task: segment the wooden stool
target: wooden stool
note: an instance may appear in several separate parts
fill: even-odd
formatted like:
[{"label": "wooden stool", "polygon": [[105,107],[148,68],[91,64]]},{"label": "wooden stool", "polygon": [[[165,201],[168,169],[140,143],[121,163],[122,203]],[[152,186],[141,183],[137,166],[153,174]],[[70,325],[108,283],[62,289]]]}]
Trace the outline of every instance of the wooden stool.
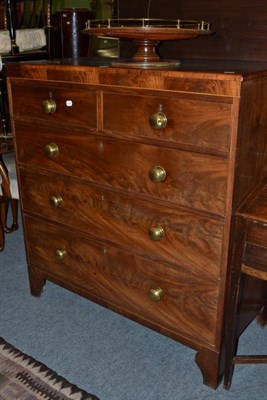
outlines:
[{"label": "wooden stool", "polygon": [[244,330],[256,316],[260,325],[264,326],[267,322],[267,183],[265,182],[258,190],[254,192],[236,214],[235,219],[235,230],[233,248],[232,267],[228,300],[226,322],[226,352],[225,365],[224,388],[229,389],[231,384],[234,366],[236,364],[246,364],[267,363],[267,355],[237,355],[238,339]]}]

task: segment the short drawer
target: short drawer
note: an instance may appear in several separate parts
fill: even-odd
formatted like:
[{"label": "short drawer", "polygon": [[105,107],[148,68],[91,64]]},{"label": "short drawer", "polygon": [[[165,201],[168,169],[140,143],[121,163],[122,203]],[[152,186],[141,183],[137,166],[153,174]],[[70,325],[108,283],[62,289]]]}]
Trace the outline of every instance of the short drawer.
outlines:
[{"label": "short drawer", "polygon": [[[103,127],[109,134],[124,137],[128,136],[137,138],[156,139],[164,143],[173,145],[178,144],[196,145],[208,149],[215,149],[224,152],[228,152],[230,144],[231,104],[216,102],[195,100],[183,98],[174,98],[150,96],[141,96],[129,94],[117,94],[104,92],[103,97]],[[166,118],[164,128],[160,128],[163,114]],[[154,129],[152,126],[151,117],[155,124]]]},{"label": "short drawer", "polygon": [[23,79],[22,81],[16,80],[12,85],[13,112],[15,118],[31,118],[43,120],[54,124],[59,123],[64,125],[90,128],[97,129],[97,91],[92,89],[83,89],[73,85],[55,84],[37,81],[38,82],[26,81]]},{"label": "short drawer", "polygon": [[[112,308],[117,307],[119,312],[138,320],[159,326],[180,335],[184,335],[200,343],[215,344],[216,319],[218,304],[218,283],[192,275],[186,271],[172,268],[145,258],[125,252],[106,244],[92,242],[82,235],[73,235],[73,232],[44,223],[40,220],[25,218],[25,231],[29,263],[35,265],[44,273],[44,277],[62,285],[95,300],[96,299]],[[163,292],[154,290],[159,287]]]},{"label": "short drawer", "polygon": [[[109,138],[100,138],[96,135],[90,135],[58,131],[41,127],[36,132],[34,127],[16,123],[16,137],[18,161],[25,165],[31,165],[31,168],[46,169],[71,176],[76,176],[82,179],[112,188],[118,189],[142,196],[150,197],[178,205],[187,206],[212,213],[224,215],[227,192],[228,160],[220,157],[130,142]],[[56,144],[58,148],[57,154],[49,156],[45,154],[46,145]]]},{"label": "short drawer", "polygon": [[185,265],[188,271],[208,279],[211,277],[219,279],[224,225],[221,221],[211,219],[192,213],[179,210],[113,193],[87,184],[83,184],[70,178],[39,174],[29,171],[21,170],[20,176],[22,205],[25,212],[40,215],[44,217],[86,233],[91,236],[104,239],[119,246],[154,259],[173,264]]}]

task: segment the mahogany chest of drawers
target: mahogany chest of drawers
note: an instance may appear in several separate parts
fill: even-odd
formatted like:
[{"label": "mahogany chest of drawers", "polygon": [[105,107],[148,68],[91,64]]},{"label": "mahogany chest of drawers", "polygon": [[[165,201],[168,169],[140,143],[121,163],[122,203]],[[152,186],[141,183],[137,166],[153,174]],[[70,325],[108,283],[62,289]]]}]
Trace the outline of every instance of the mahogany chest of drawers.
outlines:
[{"label": "mahogany chest of drawers", "polygon": [[216,389],[223,374],[224,322],[227,296],[229,263],[231,248],[231,215],[266,174],[267,164],[264,150],[267,134],[267,113],[265,108],[267,93],[267,72],[240,71],[226,74],[223,70],[206,72],[203,67],[193,71],[182,69],[177,71],[121,69],[97,66],[42,64],[32,64],[8,67],[8,82],[18,170],[21,203],[26,244],[31,293],[39,297],[45,280],[50,280],[197,350],[196,361],[202,372],[205,383]]}]

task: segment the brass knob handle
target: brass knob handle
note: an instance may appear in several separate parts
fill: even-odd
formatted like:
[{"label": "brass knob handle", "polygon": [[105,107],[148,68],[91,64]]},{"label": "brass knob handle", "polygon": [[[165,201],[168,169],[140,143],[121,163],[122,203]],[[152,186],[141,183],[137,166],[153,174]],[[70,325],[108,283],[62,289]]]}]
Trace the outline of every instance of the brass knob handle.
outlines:
[{"label": "brass knob handle", "polygon": [[59,207],[63,204],[63,200],[61,196],[59,195],[51,195],[50,198],[50,204],[54,207]]},{"label": "brass knob handle", "polygon": [[152,301],[156,302],[160,301],[163,297],[164,295],[164,291],[159,287],[155,287],[157,288],[151,288],[148,293],[149,296]]},{"label": "brass knob handle", "polygon": [[164,236],[165,235],[164,230],[161,226],[155,226],[157,227],[152,227],[148,229],[148,233],[150,238],[154,241],[158,241],[162,239]]},{"label": "brass knob handle", "polygon": [[151,168],[149,172],[149,177],[152,182],[157,183],[163,182],[166,178],[166,172],[164,168],[160,166],[156,166],[152,168]]},{"label": "brass knob handle", "polygon": [[62,261],[67,255],[67,251],[64,249],[56,249],[55,251],[55,255],[57,259]]},{"label": "brass knob handle", "polygon": [[55,143],[50,143],[52,144],[47,144],[45,147],[45,153],[47,157],[52,158],[57,156],[59,152],[59,148],[58,147]]},{"label": "brass knob handle", "polygon": [[154,129],[158,130],[162,129],[166,127],[168,121],[166,116],[163,112],[159,111],[155,113],[150,117],[150,118],[149,122],[151,127]]},{"label": "brass knob handle", "polygon": [[55,112],[57,108],[56,102],[52,99],[48,99],[48,100],[43,101],[42,105],[42,109],[44,113],[50,114],[55,113]]}]

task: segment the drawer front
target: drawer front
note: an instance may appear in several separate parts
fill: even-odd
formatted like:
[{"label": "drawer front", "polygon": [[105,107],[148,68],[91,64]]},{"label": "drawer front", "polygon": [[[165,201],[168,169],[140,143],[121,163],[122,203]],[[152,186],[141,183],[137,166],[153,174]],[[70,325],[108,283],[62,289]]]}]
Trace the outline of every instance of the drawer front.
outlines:
[{"label": "drawer front", "polygon": [[247,229],[246,242],[260,246],[261,246],[267,249],[267,227],[266,223],[262,222],[261,223],[257,222],[253,222],[249,221],[247,224]]},{"label": "drawer front", "polygon": [[[231,104],[176,98],[139,96],[128,94],[103,93],[103,128],[111,135],[142,137],[156,139],[166,143],[174,143],[193,145],[221,151],[228,152],[230,143]],[[160,109],[167,118],[167,123],[165,128],[161,129],[152,128],[150,124],[150,117],[159,111]]]},{"label": "drawer front", "polygon": [[[220,264],[222,247],[223,223],[219,221],[199,216],[194,214],[131,198],[95,188],[89,185],[78,183],[69,178],[60,178],[54,175],[47,176],[24,170],[20,174],[22,205],[25,212],[43,216],[47,218],[80,230],[93,237],[102,238],[125,248],[130,251],[173,264],[186,265],[187,271],[207,278],[211,277],[219,279],[220,275]],[[60,205],[55,198],[60,199]]]},{"label": "drawer front", "polygon": [[[218,304],[218,288],[217,284],[193,275],[189,275],[187,271],[177,270],[142,257],[133,255],[110,246],[94,244],[84,237],[75,235],[70,231],[64,230],[37,220],[25,218],[25,230],[29,262],[39,267],[49,279],[64,283],[64,287],[74,289],[79,293],[79,288],[89,296],[104,300],[104,304],[116,306],[122,314],[126,312],[138,319],[146,320],[176,333],[190,337],[196,341],[214,345],[217,308]],[[159,302],[152,301],[148,294],[150,289],[161,288],[164,294]]]},{"label": "drawer front", "polygon": [[[74,87],[70,85],[65,86],[62,84],[53,86],[49,81],[49,85],[44,83],[21,82],[17,81],[12,86],[13,110],[15,118],[34,118],[43,120],[54,124],[58,123],[66,125],[85,127],[95,129],[97,128],[97,90],[86,90]],[[44,102],[51,99],[55,102],[56,108],[54,112],[47,113],[49,105],[46,104],[46,112],[43,110]]]},{"label": "drawer front", "polygon": [[[227,190],[228,160],[224,158],[160,147],[127,142],[106,138],[102,140],[96,136],[54,131],[44,128],[38,128],[38,132],[26,125],[16,124],[16,137],[18,157],[19,162],[32,167],[43,168],[72,176],[76,176],[89,181],[129,192],[151,197],[172,203],[187,206],[217,214],[224,215]],[[166,178],[161,182],[153,182],[148,174],[160,168],[166,172]],[[53,143],[57,144],[59,151],[57,157],[47,157],[44,150],[46,145]]]}]

